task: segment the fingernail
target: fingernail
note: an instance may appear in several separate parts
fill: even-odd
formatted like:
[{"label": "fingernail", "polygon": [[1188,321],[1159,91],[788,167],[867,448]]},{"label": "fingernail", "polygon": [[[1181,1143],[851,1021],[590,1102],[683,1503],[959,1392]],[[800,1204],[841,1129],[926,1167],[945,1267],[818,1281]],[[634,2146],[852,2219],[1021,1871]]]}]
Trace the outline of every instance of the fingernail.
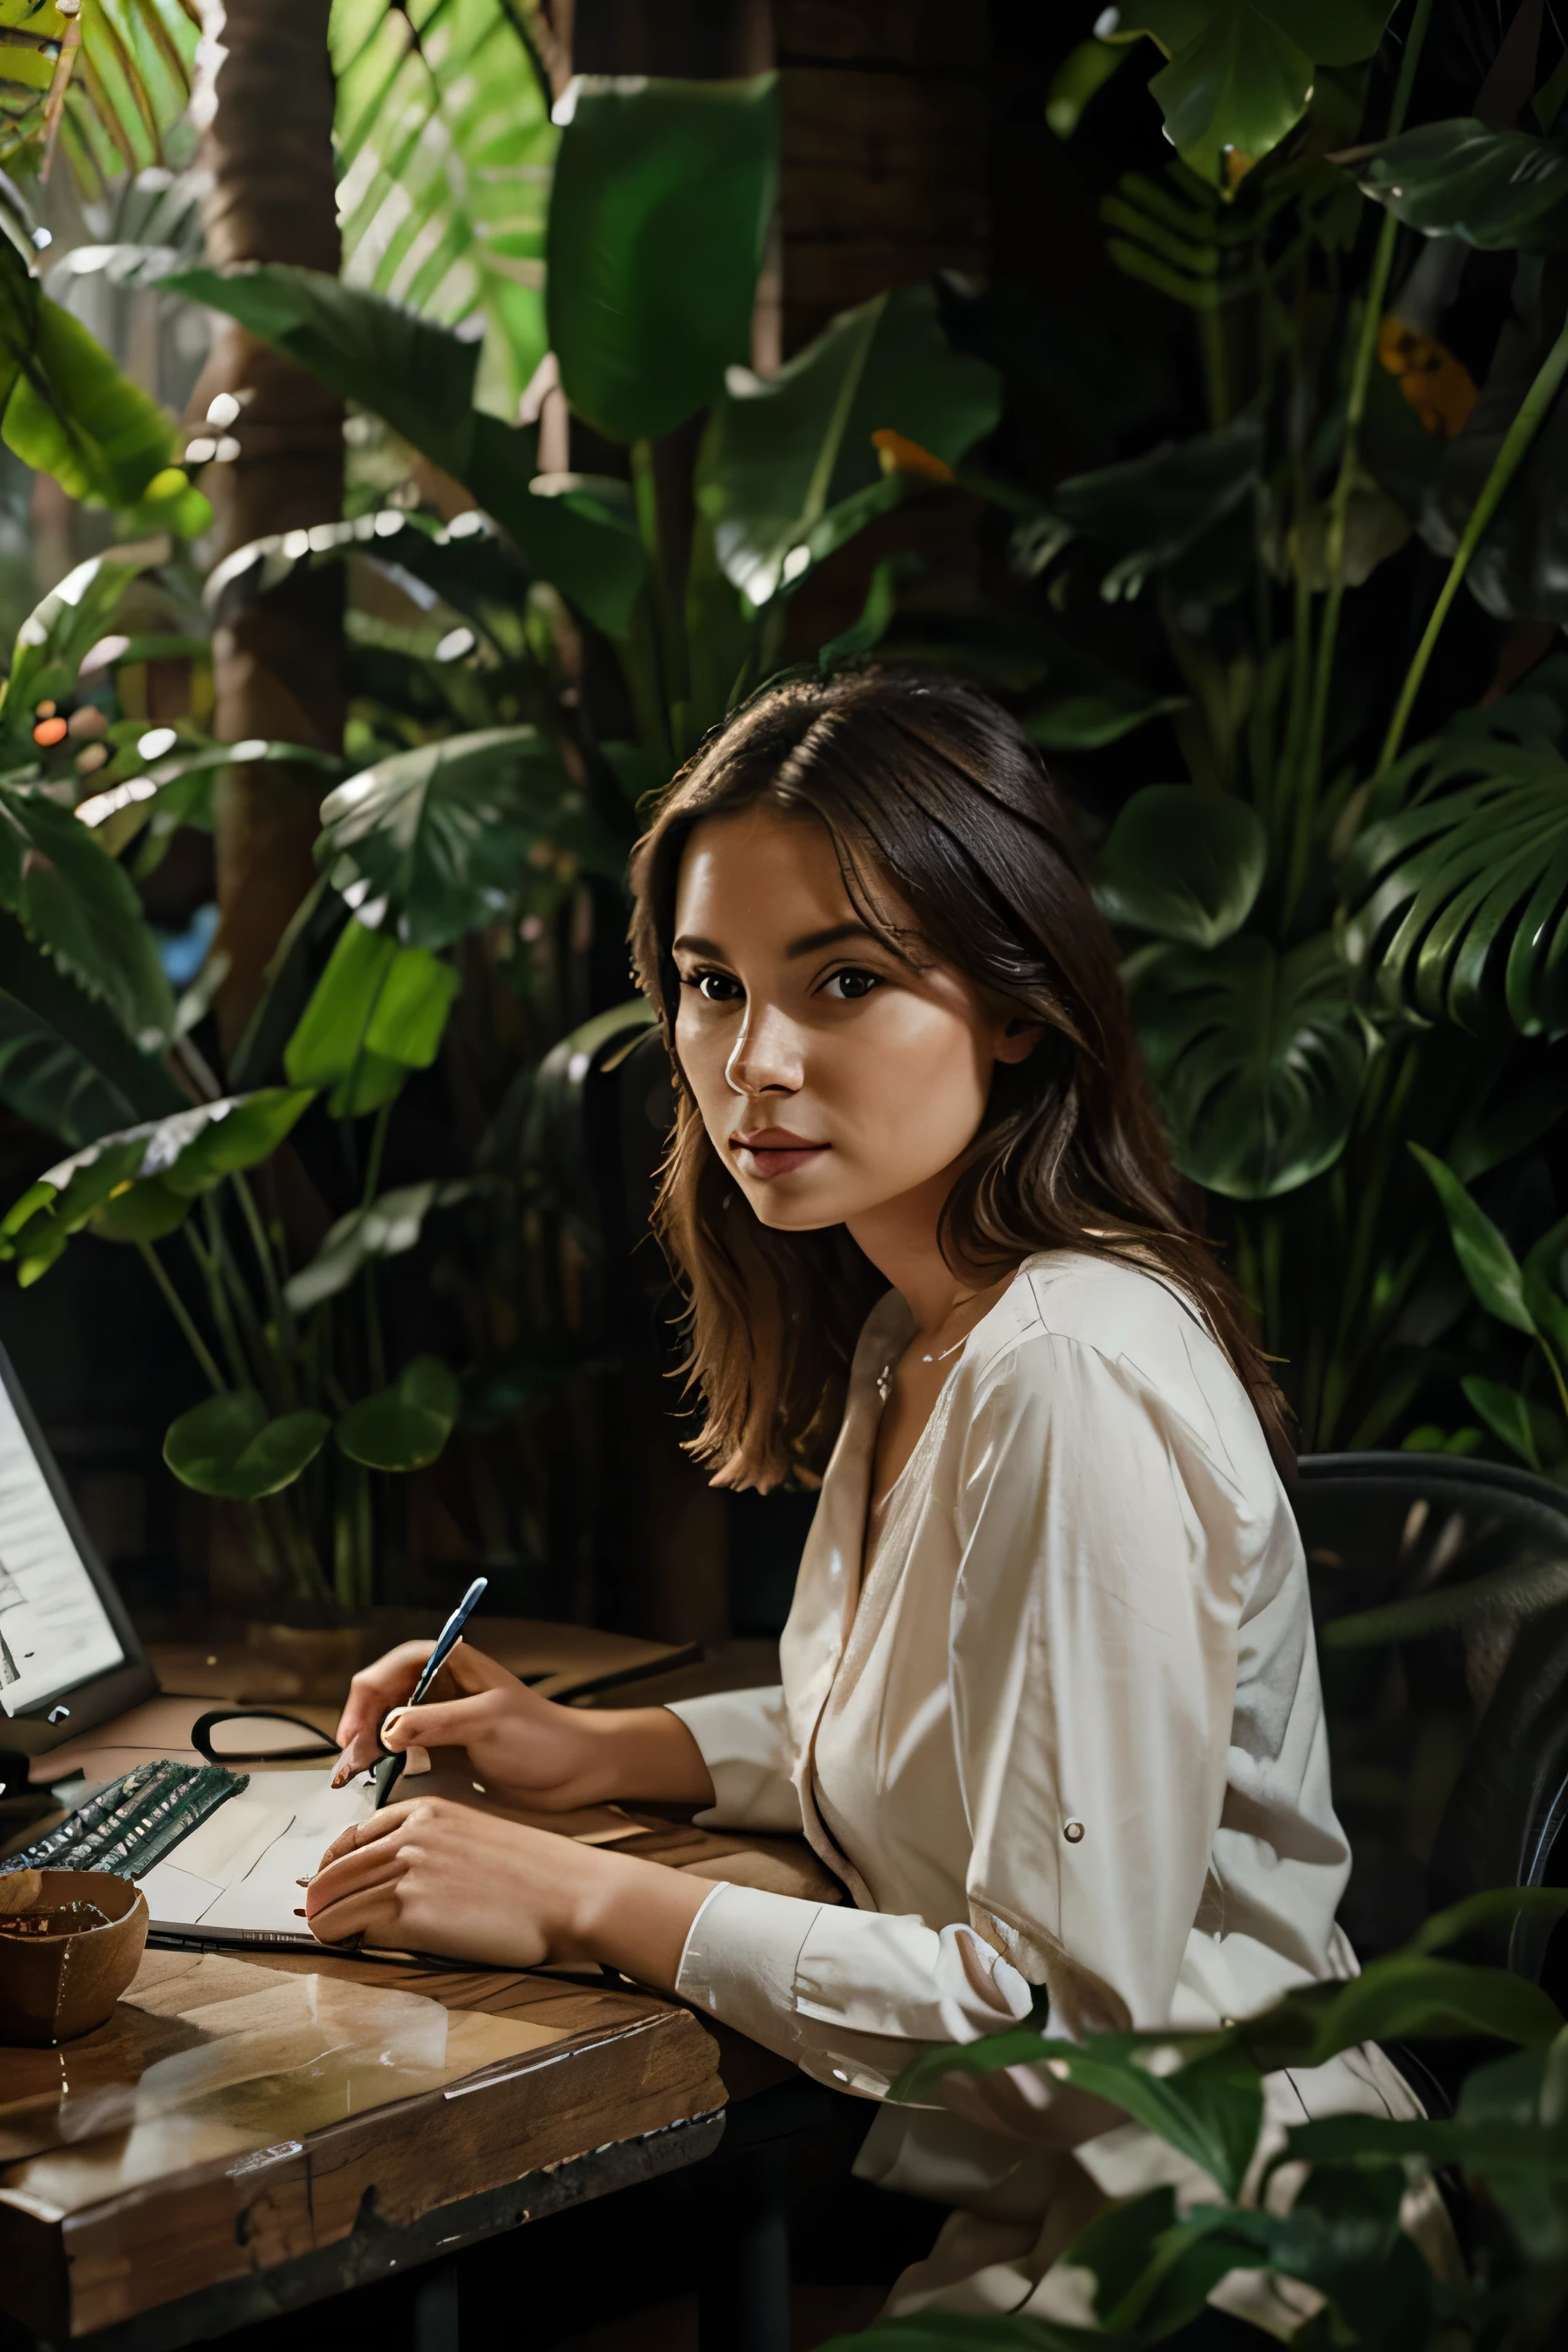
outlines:
[{"label": "fingernail", "polygon": [[308,1876],[296,1879],[296,1885],[301,1888],[308,1888],[313,1882],[314,1874]]},{"label": "fingernail", "polygon": [[300,1918],[304,1919],[308,1917],[307,1912],[301,1908],[296,1907],[293,1916]]}]

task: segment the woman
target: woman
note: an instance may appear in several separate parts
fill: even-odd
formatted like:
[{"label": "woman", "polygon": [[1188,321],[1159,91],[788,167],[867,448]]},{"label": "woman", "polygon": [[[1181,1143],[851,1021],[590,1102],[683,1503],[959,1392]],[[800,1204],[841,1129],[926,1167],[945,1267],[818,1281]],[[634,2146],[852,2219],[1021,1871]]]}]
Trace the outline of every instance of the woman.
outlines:
[{"label": "woman", "polygon": [[[465,1746],[485,1783],[532,1810],[629,1798],[690,1802],[724,1825],[802,1831],[854,1898],[839,1908],[722,1884],[416,1798],[338,1841],[308,1895],[315,1931],[508,1962],[594,1958],[679,1993],[837,2085],[879,2100],[918,2047],[1007,2028],[1046,1987],[1055,2031],[1215,2023],[1355,1965],[1333,1918],[1349,1861],[1333,1810],[1302,1551],[1276,1462],[1288,1460],[1279,1402],[1229,1282],[1191,1232],[1142,1074],[1114,956],[1038,755],[998,708],[952,681],[873,671],[764,692],[678,779],[636,856],[635,955],[680,1081],[658,1224],[689,1303],[689,1375],[706,1410],[690,1448],[726,1486],[823,1480],[783,1649],[783,1685],[634,1712],[554,1708],[467,1648],[454,1656],[454,1697],[402,1714],[386,1745]],[[963,2109],[882,2108],[859,2168],[957,2209],[890,2303],[1086,2316],[1056,2255],[1104,2200],[1169,2180],[1202,2194],[1202,2176],[1117,2113],[1028,2073],[952,2091]],[[1371,2050],[1270,2084],[1275,2130],[1311,2112],[1418,2112],[1393,2067]],[[424,1650],[407,1646],[357,1680],[343,1720],[344,1775],[374,1758],[379,1718],[410,1686]]]}]

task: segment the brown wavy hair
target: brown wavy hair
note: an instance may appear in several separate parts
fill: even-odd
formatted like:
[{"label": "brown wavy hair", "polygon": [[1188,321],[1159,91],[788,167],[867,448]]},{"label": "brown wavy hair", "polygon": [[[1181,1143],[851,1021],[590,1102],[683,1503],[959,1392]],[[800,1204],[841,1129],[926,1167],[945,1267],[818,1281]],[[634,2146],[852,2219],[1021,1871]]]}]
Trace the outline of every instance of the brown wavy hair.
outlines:
[{"label": "brown wavy hair", "polygon": [[[960,1278],[989,1282],[1032,1253],[1068,1248],[1163,1275],[1206,1321],[1246,1387],[1278,1461],[1289,1461],[1282,1401],[1256,1343],[1241,1296],[1183,1213],[1180,1187],[1137,1048],[1111,932],[1090,896],[1066,809],[1037,750],[1003,709],[966,684],[936,674],[879,667],[776,683],[747,704],[673,781],[634,855],[632,944],[638,981],[657,1010],[677,1076],[678,1115],[658,1191],[654,1224],[688,1303],[687,1374],[706,1411],[689,1448],[723,1486],[762,1488],[819,1477],[842,1418],[849,1365],[863,1318],[888,1286],[842,1226],[798,1234],[763,1227],[709,1139],[674,1047],[679,982],[671,950],[679,867],[690,834],[703,819],[765,805],[825,825],[859,919],[907,961],[938,960],[1045,1025],[1040,1041],[1023,1064],[998,1066],[984,1126],[942,1211],[941,1247]],[[913,913],[914,936],[887,906],[890,891]]]}]

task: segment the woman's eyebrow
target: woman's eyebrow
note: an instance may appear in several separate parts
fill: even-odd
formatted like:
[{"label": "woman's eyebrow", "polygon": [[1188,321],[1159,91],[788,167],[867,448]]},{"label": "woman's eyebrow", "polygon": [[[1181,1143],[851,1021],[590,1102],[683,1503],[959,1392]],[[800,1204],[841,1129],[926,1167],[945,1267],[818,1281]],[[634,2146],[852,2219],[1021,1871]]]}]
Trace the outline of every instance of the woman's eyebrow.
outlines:
[{"label": "woman's eyebrow", "polygon": [[867,940],[878,945],[884,944],[868,926],[858,921],[851,921],[800,937],[790,943],[785,950],[786,957],[792,960],[850,940]]},{"label": "woman's eyebrow", "polygon": [[680,935],[672,941],[671,953],[685,952],[710,957],[720,961],[725,961],[724,951],[717,943],[708,939],[694,935]]}]

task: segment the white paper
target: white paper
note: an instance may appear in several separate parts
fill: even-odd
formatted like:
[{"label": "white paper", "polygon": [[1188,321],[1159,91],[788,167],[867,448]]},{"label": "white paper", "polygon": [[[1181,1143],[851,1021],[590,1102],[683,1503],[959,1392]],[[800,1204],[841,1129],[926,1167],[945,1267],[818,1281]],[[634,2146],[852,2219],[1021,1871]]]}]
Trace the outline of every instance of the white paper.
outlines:
[{"label": "white paper", "polygon": [[255,1774],[246,1790],[224,1803],[140,1881],[154,1925],[197,1926],[306,1936],[303,1890],[298,1882],[313,1874],[326,1848],[342,1831],[372,1813],[374,1788],[363,1778],[334,1791],[329,1770]]},{"label": "white paper", "polygon": [[124,1653],[5,1390],[0,1385],[0,1708],[12,1717],[123,1664]]}]

